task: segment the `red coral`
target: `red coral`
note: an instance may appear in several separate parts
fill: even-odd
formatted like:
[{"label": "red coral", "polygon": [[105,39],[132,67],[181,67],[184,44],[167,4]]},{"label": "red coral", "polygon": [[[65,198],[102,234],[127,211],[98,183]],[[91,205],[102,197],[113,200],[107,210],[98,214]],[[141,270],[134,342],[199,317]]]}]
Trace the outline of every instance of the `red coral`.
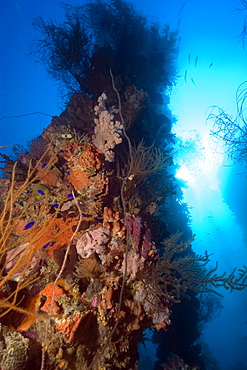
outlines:
[{"label": "red coral", "polygon": [[100,169],[103,159],[102,155],[99,150],[97,150],[92,144],[80,145],[78,142],[74,141],[64,149],[66,154],[62,155],[67,162],[70,169],[74,167],[79,168],[85,171],[91,170],[88,172],[96,172],[96,170]]},{"label": "red coral", "polygon": [[73,316],[73,320],[72,321],[70,317],[69,319],[66,317],[64,318],[61,323],[56,323],[55,327],[56,327],[57,332],[63,335],[67,343],[71,343],[71,342],[73,339],[75,333],[83,317],[83,316],[77,314]]},{"label": "red coral", "polygon": [[52,284],[48,284],[41,292],[41,296],[42,295],[46,296],[46,300],[44,304],[41,308],[44,311],[48,312],[48,314],[53,316],[57,315],[60,311],[60,307],[57,305],[56,301],[59,296],[67,297],[66,296],[66,295],[61,288],[57,285],[53,283],[50,283]]},{"label": "red coral", "polygon": [[79,169],[72,169],[69,171],[68,180],[73,186],[76,190],[81,191],[89,187],[91,183],[89,177],[87,173]]},{"label": "red coral", "polygon": [[46,225],[45,223],[40,231],[40,238],[37,237],[37,241],[35,243],[33,240],[34,237],[32,233],[30,236],[30,243],[34,243],[36,251],[41,249],[45,248],[50,256],[53,257],[53,250],[61,248],[69,244],[74,233],[73,226],[77,226],[79,220],[77,216],[77,218],[69,218],[65,221],[60,218],[53,219],[55,218],[50,219]]},{"label": "red coral", "polygon": [[75,141],[65,148],[65,153],[63,157],[67,162],[69,171],[68,180],[74,187],[75,189],[80,191],[87,188],[91,185],[90,177],[95,175],[97,171],[101,166],[102,160],[99,152],[92,144],[86,144],[84,147]]},{"label": "red coral", "polygon": [[37,165],[37,178],[39,181],[40,179],[42,184],[54,187],[59,187],[63,185],[62,179],[60,178],[60,174],[59,170],[55,168],[48,171],[47,170],[41,163],[38,167]]},{"label": "red coral", "polygon": [[81,157],[80,158],[80,162],[85,168],[90,169],[98,169],[101,167],[102,161],[102,155],[99,150],[94,147],[93,145],[89,144],[88,143],[86,147],[85,147]]}]

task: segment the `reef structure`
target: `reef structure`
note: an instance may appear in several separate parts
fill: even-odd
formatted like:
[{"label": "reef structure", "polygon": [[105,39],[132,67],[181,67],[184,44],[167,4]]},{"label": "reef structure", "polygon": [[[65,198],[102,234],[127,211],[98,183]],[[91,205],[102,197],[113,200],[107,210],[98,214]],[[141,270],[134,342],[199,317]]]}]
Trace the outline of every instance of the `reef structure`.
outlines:
[{"label": "reef structure", "polygon": [[[128,135],[122,112],[127,111],[128,101],[116,108],[107,105],[107,97],[104,92],[95,103],[95,108],[88,113],[88,122],[86,126],[85,102],[89,97],[76,93],[60,117],[54,117],[51,123],[40,136],[31,143],[30,150],[20,153],[15,163],[8,160],[5,168],[6,178],[0,179],[0,343],[3,358],[2,369],[26,369],[32,362],[34,370],[134,369],[138,368],[138,344],[145,329],[152,328],[162,332],[169,329],[174,304],[181,302],[182,297],[189,298],[190,292],[212,292],[220,286],[230,289],[243,290],[246,286],[247,268],[240,269],[237,277],[233,271],[229,276],[215,274],[217,267],[209,271],[205,268],[210,256],[196,256],[189,251],[190,243],[179,243],[179,234],[173,235],[163,242],[157,234],[170,236],[166,224],[160,222],[159,209],[171,193],[162,184],[169,184],[166,170],[170,163],[169,156],[159,148],[145,147],[142,137],[136,144]],[[184,358],[174,357],[169,362],[179,361],[183,364]],[[79,131],[80,115],[83,125]],[[159,182],[156,176],[157,172],[161,174]],[[140,112],[140,103],[136,108]],[[117,91],[113,82],[113,90]]]},{"label": "reef structure", "polygon": [[[131,214],[133,199],[137,194],[133,180],[133,194],[129,195],[130,183],[134,177],[129,171],[129,167],[116,160],[114,150],[123,141],[123,122],[114,118],[118,113],[117,109],[105,106],[107,98],[105,93],[99,97],[95,107],[94,127],[90,134],[85,130],[81,132],[71,127],[68,113],[54,119],[32,146],[32,150],[20,155],[12,170],[12,179],[0,179],[1,221],[1,275],[0,292],[1,296],[0,317],[3,327],[20,336],[28,354],[21,357],[20,369],[34,356],[31,351],[41,355],[36,367],[51,369],[103,369],[136,368],[138,359],[137,346],[143,330],[149,327],[164,329],[170,322],[170,303],[155,293],[145,292],[145,280],[138,277],[139,272],[150,266],[154,266],[159,256],[146,218],[142,218],[141,214]],[[117,163],[122,166],[121,175],[117,169]],[[5,352],[7,357],[8,347],[7,339]]]}]

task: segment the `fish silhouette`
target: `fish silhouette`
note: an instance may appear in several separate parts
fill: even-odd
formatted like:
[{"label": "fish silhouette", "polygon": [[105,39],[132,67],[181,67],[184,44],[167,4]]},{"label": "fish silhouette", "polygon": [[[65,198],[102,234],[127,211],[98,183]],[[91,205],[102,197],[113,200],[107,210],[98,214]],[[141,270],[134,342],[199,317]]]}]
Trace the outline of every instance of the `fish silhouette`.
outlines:
[{"label": "fish silhouette", "polygon": [[195,68],[196,68],[198,60],[198,55],[195,59]]},{"label": "fish silhouette", "polygon": [[187,70],[185,70],[184,77],[185,83],[187,83]]},{"label": "fish silhouette", "polygon": [[194,86],[196,86],[196,84],[193,78],[191,78],[191,80]]}]

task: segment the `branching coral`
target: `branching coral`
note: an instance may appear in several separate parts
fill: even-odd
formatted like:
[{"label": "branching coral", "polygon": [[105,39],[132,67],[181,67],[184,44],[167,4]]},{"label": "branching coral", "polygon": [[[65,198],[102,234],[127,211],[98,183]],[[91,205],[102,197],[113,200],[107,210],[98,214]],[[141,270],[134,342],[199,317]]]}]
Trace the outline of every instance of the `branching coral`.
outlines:
[{"label": "branching coral", "polygon": [[[2,266],[0,272],[0,287],[2,294],[2,298],[0,302],[1,311],[0,316],[6,315],[9,311],[14,310],[21,312],[26,310],[18,306],[22,298],[21,291],[33,283],[38,279],[34,270],[32,276],[30,273],[30,266],[35,267],[42,258],[43,254],[42,249],[35,248],[35,242],[39,240],[46,232],[46,228],[39,225],[44,221],[54,217],[57,213],[47,216],[46,196],[43,191],[43,199],[35,199],[36,187],[32,188],[32,185],[36,183],[38,179],[37,174],[37,169],[43,161],[45,156],[51,150],[50,146],[34,167],[30,162],[26,180],[22,183],[15,182],[15,174],[16,164],[14,165],[12,173],[12,180],[9,184],[8,190],[6,194],[2,194],[2,199],[4,199],[4,206],[0,216],[0,257]],[[50,162],[46,163],[44,175],[48,172],[54,160],[54,155],[50,154]],[[11,292],[9,292],[9,281],[16,280],[16,288]],[[34,200],[39,211],[37,215],[33,213],[33,204]]]},{"label": "branching coral", "polygon": [[219,107],[214,106],[210,114],[207,119],[212,121],[214,124],[213,128],[210,133],[214,142],[222,141],[224,146],[224,151],[234,163],[247,163],[247,122],[246,111],[247,95],[247,91],[246,80],[238,88],[236,92],[236,106],[237,114],[235,118],[228,114],[227,114],[225,110]]},{"label": "branching coral", "polygon": [[164,242],[164,252],[162,258],[159,259],[156,265],[151,268],[142,271],[140,275],[144,282],[145,289],[156,293],[159,297],[163,297],[169,302],[179,302],[182,295],[188,297],[186,292],[190,290],[198,292],[213,292],[219,295],[216,289],[220,287],[232,290],[242,290],[247,287],[247,266],[240,270],[237,277],[234,270],[227,276],[225,271],[221,276],[216,273],[218,265],[216,264],[215,268],[207,271],[206,266],[210,260],[208,254],[202,255],[196,255],[189,253],[185,256],[178,255],[182,252],[186,251],[192,242],[184,243],[177,243],[182,234],[177,234]]},{"label": "branching coral", "polygon": [[126,197],[134,193],[141,183],[147,180],[150,176],[159,171],[166,169],[171,163],[171,157],[163,152],[158,148],[154,147],[155,146],[146,147],[143,140],[136,146],[131,146],[131,155],[129,156],[129,160],[124,171],[125,174],[127,174],[127,180],[125,188],[125,195]]}]

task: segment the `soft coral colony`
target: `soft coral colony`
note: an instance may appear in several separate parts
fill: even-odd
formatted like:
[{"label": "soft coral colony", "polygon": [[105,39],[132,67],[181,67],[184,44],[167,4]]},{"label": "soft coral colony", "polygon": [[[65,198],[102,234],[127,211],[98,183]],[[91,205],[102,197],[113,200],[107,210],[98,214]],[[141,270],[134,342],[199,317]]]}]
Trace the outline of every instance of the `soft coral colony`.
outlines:
[{"label": "soft coral colony", "polygon": [[[1,233],[0,256],[0,317],[1,331],[0,344],[3,355],[0,362],[1,370],[15,370],[28,368],[32,362],[33,369],[136,369],[138,365],[137,344],[146,328],[154,328],[158,331],[167,330],[171,324],[171,315],[174,305],[192,291],[211,291],[220,286],[233,289],[245,288],[246,270],[241,270],[239,276],[217,276],[214,270],[210,272],[200,268],[200,260],[205,267],[209,256],[195,256],[190,253],[190,243],[178,243],[179,235],[171,236],[166,223],[162,219],[162,213],[169,198],[175,191],[174,177],[167,171],[172,162],[167,143],[157,140],[157,147],[152,143],[158,132],[163,132],[167,141],[172,142],[171,123],[165,115],[155,112],[153,89],[146,83],[147,93],[135,86],[132,80],[115,68],[116,78],[107,66],[102,80],[101,70],[104,59],[99,48],[93,58],[94,64],[84,85],[84,91],[88,85],[90,92],[73,94],[64,111],[59,117],[53,117],[52,122],[39,137],[31,142],[29,151],[21,151],[16,162],[3,155],[6,162],[4,170],[6,177],[0,180]],[[125,12],[131,10],[121,1],[116,3]],[[138,70],[139,86],[142,78]],[[171,38],[164,39],[171,44]]]}]

